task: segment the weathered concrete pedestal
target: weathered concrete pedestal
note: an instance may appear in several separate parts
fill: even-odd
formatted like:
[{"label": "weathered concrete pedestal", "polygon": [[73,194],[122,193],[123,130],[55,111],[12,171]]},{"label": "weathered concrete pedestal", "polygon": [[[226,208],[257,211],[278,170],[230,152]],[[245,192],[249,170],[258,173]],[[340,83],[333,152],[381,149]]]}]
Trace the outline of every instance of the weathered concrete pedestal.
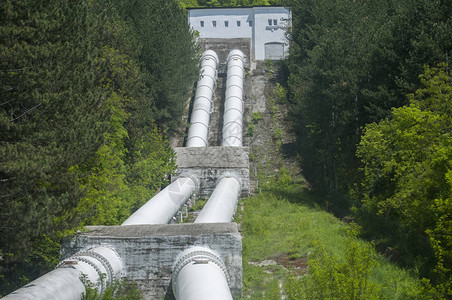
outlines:
[{"label": "weathered concrete pedestal", "polygon": [[230,280],[230,288],[234,298],[240,298],[242,291],[242,251],[241,236],[235,223],[211,223],[209,224],[134,225],[126,226],[89,226],[87,232],[79,233],[70,240],[64,242],[60,252],[65,258],[90,247],[101,245],[113,248],[121,258],[123,265],[123,273],[121,277],[126,280],[135,283],[143,292],[143,299],[174,299],[170,285],[172,268],[178,255],[183,251],[193,246],[201,246],[210,248],[222,259],[226,267]]},{"label": "weathered concrete pedestal", "polygon": [[191,174],[199,180],[200,187],[199,188],[201,196],[208,196],[212,193],[221,177],[226,174],[233,174],[241,179],[241,197],[249,195],[249,147],[228,147],[212,146],[214,147],[174,148],[176,155],[177,172]]}]

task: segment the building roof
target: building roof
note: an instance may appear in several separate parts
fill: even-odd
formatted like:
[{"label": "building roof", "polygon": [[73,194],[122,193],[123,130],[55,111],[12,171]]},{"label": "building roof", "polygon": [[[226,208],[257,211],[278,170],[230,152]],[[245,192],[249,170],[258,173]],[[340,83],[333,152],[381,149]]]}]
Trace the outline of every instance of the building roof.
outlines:
[{"label": "building roof", "polygon": [[289,8],[282,5],[263,5],[259,6],[230,6],[212,7],[186,7],[186,10],[190,10],[199,9],[199,10],[206,9],[235,9],[254,8],[262,8],[283,7],[289,9]]}]

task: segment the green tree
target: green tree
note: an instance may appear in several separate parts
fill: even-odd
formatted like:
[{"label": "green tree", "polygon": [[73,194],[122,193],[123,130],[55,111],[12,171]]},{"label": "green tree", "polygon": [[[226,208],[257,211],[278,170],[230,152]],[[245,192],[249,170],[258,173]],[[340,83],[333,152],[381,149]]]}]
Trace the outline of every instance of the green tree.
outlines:
[{"label": "green tree", "polygon": [[196,54],[198,50],[188,23],[186,13],[179,5],[176,0],[159,0],[153,1],[141,0],[135,1],[132,6],[129,1],[119,0],[113,1],[121,16],[137,34],[142,44],[139,57],[145,72],[144,80],[148,94],[155,100],[153,104],[145,101],[136,101],[129,106],[134,110],[130,121],[133,125],[134,134],[140,135],[152,128],[152,124],[155,119],[163,130],[168,130],[170,134],[178,130],[182,122],[182,118],[190,92],[198,72],[198,58]]},{"label": "green tree", "polygon": [[325,1],[288,1],[283,2],[292,8],[293,19],[289,37],[291,41],[290,55],[288,64],[290,72],[289,85],[300,150],[306,176],[314,187],[328,193],[337,192],[347,193],[356,180],[359,161],[355,154],[356,147],[359,141],[362,127],[366,124],[380,120],[391,112],[392,107],[399,107],[408,103],[405,94],[414,92],[421,84],[415,74],[421,74],[423,64],[435,65],[442,61],[446,61],[452,55],[450,39],[444,38],[451,33],[450,2],[446,1]]},{"label": "green tree", "polygon": [[[0,86],[2,97],[0,109],[0,162],[1,207],[0,240],[2,260],[0,273],[4,274],[12,269],[22,266],[19,262],[33,252],[33,244],[45,235],[54,237],[58,231],[73,228],[74,223],[54,224],[54,218],[65,214],[66,210],[76,207],[82,194],[77,178],[84,175],[71,171],[72,166],[84,163],[98,148],[102,141],[102,133],[108,124],[103,115],[102,104],[103,100],[96,73],[96,56],[98,52],[94,44],[97,24],[96,19],[90,17],[91,5],[85,1],[68,2],[52,1],[7,0],[0,3],[0,78]],[[12,282],[7,280],[6,288]]]},{"label": "green tree", "polygon": [[[118,216],[122,211],[121,203],[123,199],[123,194],[128,188],[127,184],[125,180],[126,174],[126,170],[125,159],[127,151],[125,147],[125,141],[128,136],[126,130],[123,126],[127,116],[119,103],[121,99],[118,95],[113,94],[106,100],[106,104],[112,111],[110,123],[110,130],[104,133],[104,142],[97,151],[96,154],[81,168],[86,168],[85,173],[90,175],[80,178],[81,187],[86,191],[85,195],[77,207],[72,213],[75,217],[79,216],[82,219],[78,220],[84,225],[116,225],[119,223]],[[67,215],[72,215],[69,211]],[[67,220],[61,220],[63,223]]]},{"label": "green tree", "polygon": [[362,2],[334,1],[308,2],[294,2],[292,7],[294,18],[290,35],[292,43],[289,61],[290,76],[289,85],[297,123],[296,131],[299,137],[300,148],[307,177],[314,186],[327,192],[332,192],[345,188],[347,183],[354,175],[354,169],[357,163],[353,155],[355,145],[359,139],[359,129],[364,119],[360,115],[362,93],[360,89],[360,78],[365,76],[365,69],[368,59],[368,55],[366,32],[373,26],[379,24],[381,8],[373,7],[376,16],[372,19],[366,18],[370,10],[370,5]]},{"label": "green tree", "polygon": [[98,48],[101,50],[98,57],[98,70],[102,75],[100,84],[107,96],[104,107],[109,117],[109,127],[104,133],[104,142],[93,157],[86,164],[77,167],[84,170],[88,176],[81,177],[79,181],[86,194],[73,214],[77,216],[82,216],[81,223],[85,225],[117,225],[123,221],[166,183],[165,179],[174,169],[171,150],[163,133],[157,130],[151,115],[146,118],[146,133],[143,128],[137,130],[135,121],[136,103],[146,103],[152,105],[153,99],[147,92],[144,78],[148,75],[145,68],[139,68],[139,62],[141,43],[138,36],[125,21],[122,21],[113,3],[108,0],[99,0],[94,5],[94,13],[103,19],[104,26],[100,27],[99,34]]},{"label": "green tree", "polygon": [[[8,292],[38,275],[57,261],[60,239],[84,224],[119,224],[160,189],[174,168],[173,153],[168,143],[165,132],[157,128],[155,121],[158,111],[155,101],[156,92],[149,89],[149,78],[153,77],[142,59],[144,45],[148,42],[118,12],[111,0],[81,1],[71,2],[19,0],[2,2],[0,26],[1,51],[0,74],[2,100],[0,104],[0,151],[2,159],[0,166],[1,203],[0,264],[1,294]],[[191,40],[191,34],[182,27],[174,29],[174,34]],[[158,84],[169,86],[173,79],[168,74]],[[153,18],[153,7],[145,6],[147,17]],[[164,65],[163,57],[154,57],[154,65]],[[170,5],[167,12],[180,14],[181,10]],[[161,120],[160,127],[170,126]],[[181,96],[178,106],[185,102]],[[185,54],[193,54],[190,49]]]},{"label": "green tree", "polygon": [[[416,261],[420,266],[421,275],[431,278],[438,294],[446,298],[451,292],[451,271],[452,259],[450,230],[452,213],[452,183],[451,179],[452,169],[452,99],[451,72],[444,63],[437,68],[426,67],[424,74],[419,77],[424,87],[409,95],[410,105],[392,110],[391,117],[380,122],[367,125],[357,152],[363,163],[363,177],[358,194],[358,200],[362,203],[357,212],[368,233],[379,238],[379,242],[386,246],[395,246],[405,259],[405,263],[412,264]],[[433,253],[429,260],[422,259]]]}]

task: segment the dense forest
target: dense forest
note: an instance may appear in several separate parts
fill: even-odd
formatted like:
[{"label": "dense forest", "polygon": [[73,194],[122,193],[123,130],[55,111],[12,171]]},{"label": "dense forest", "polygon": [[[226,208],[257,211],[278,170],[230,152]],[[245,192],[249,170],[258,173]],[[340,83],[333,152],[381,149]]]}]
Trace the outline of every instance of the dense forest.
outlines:
[{"label": "dense forest", "polygon": [[439,0],[435,1],[414,0],[392,1],[351,1],[345,0],[305,1],[289,0],[284,3],[292,8],[293,18],[289,38],[291,42],[290,56],[287,63],[289,71],[288,87],[304,174],[314,189],[322,193],[328,208],[343,216],[351,211],[354,219],[362,226],[362,236],[374,241],[377,249],[401,265],[412,269],[421,277],[429,278],[425,281],[437,298],[451,297],[452,235],[452,136],[452,97],[450,59],[452,52],[452,2]]},{"label": "dense forest", "polygon": [[129,1],[114,0],[74,1],[7,0],[0,3],[0,158],[0,188],[1,192],[0,225],[0,294],[4,294],[38,276],[57,262],[60,239],[87,224],[113,225],[119,224],[159,190],[174,169],[173,154],[166,137],[179,130],[189,94],[197,75],[197,49],[187,22],[185,12],[176,1],[158,0],[136,0],[132,6]]}]

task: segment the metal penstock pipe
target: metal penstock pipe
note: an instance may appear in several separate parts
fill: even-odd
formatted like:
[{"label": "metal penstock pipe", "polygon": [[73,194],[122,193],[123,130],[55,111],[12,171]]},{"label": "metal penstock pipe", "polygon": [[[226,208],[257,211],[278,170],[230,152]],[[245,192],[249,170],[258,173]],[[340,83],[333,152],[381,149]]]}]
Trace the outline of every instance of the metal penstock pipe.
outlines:
[{"label": "metal penstock pipe", "polygon": [[199,185],[195,177],[186,175],[187,176],[181,175],[181,176],[152,198],[145,204],[128,218],[122,225],[164,224],[168,224],[172,218],[189,199],[190,197],[195,191]]},{"label": "metal penstock pipe", "polygon": [[226,175],[222,178],[221,178],[214,191],[207,202],[195,221],[195,223],[210,223],[231,222],[234,216],[240,194],[241,188],[240,180],[236,176],[230,175]]},{"label": "metal penstock pipe", "polygon": [[243,102],[243,91],[244,69],[244,53],[236,49],[229,52],[227,63],[227,76],[225,98],[223,121],[223,129],[222,131],[223,135],[222,146],[233,146],[238,147],[242,146],[242,136]]},{"label": "metal penstock pipe", "polygon": [[100,246],[78,253],[71,257],[62,261],[56,269],[44,275],[6,296],[2,299],[9,300],[37,300],[60,299],[70,300],[81,299],[81,295],[85,292],[85,285],[80,279],[82,276],[94,284],[100,283],[99,294],[105,290],[107,283],[111,283],[120,278],[122,270],[122,264],[120,259],[116,252],[109,248]]},{"label": "metal penstock pipe", "polygon": [[173,268],[172,282],[173,294],[177,300],[233,300],[229,287],[229,278],[224,264],[220,257],[210,249],[203,247],[195,246],[186,250],[179,255]]},{"label": "metal penstock pipe", "polygon": [[190,125],[186,147],[206,147],[208,144],[208,135],[210,119],[210,114],[212,106],[212,96],[213,96],[217,78],[218,58],[217,54],[211,50],[207,50],[202,54],[201,62],[200,79],[198,80],[194,103],[190,120]]}]

